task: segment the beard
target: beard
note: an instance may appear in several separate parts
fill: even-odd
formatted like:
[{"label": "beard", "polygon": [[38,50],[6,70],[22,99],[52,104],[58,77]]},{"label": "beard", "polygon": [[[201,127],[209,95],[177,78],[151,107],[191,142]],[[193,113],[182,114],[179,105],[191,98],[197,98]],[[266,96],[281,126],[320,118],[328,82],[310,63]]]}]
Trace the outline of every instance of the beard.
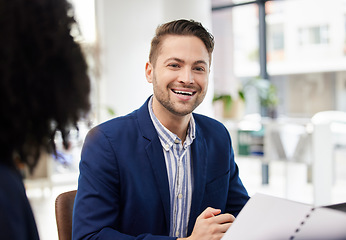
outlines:
[{"label": "beard", "polygon": [[176,99],[172,99],[172,94],[174,94],[171,89],[174,88],[175,83],[171,83],[167,86],[163,88],[163,87],[159,85],[157,81],[156,75],[154,72],[153,79],[153,88],[154,96],[159,103],[166,109],[173,114],[179,116],[185,116],[193,112],[201,103],[203,101],[207,91],[202,92],[201,86],[196,85],[190,86],[192,85],[179,85],[179,86],[187,89],[191,89],[196,92],[192,99],[189,101],[180,101]]}]

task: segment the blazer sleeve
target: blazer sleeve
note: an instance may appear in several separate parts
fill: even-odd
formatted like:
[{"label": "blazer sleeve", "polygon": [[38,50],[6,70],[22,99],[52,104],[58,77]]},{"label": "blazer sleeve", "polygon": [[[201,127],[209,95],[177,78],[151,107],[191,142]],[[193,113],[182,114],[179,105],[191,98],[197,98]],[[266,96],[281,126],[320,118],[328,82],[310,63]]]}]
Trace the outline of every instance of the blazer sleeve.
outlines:
[{"label": "blazer sleeve", "polygon": [[149,234],[144,234],[137,236],[132,236],[121,233],[118,229],[121,223],[120,212],[120,183],[119,170],[117,166],[117,160],[114,148],[107,138],[104,133],[97,128],[95,128],[88,133],[82,151],[80,166],[80,174],[78,182],[78,189],[75,201],[73,214],[72,239],[76,240],[83,239],[101,239],[106,240],[110,239],[135,240],[176,239],[166,236],[156,236]]},{"label": "blazer sleeve", "polygon": [[228,195],[226,208],[226,212],[232,213],[235,217],[236,217],[249,199],[248,193],[247,192],[239,176],[239,170],[237,165],[234,159],[234,153],[231,140],[229,133],[228,134],[231,152],[230,153],[230,178]]}]

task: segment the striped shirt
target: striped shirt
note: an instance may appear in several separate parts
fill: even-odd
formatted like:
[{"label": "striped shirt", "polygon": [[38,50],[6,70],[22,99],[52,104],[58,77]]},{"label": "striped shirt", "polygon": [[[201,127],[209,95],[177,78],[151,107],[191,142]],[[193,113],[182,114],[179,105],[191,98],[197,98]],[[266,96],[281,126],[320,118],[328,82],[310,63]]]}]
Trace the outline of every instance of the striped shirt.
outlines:
[{"label": "striped shirt", "polygon": [[155,127],[162,145],[163,149],[169,183],[170,197],[170,236],[182,238],[187,236],[188,223],[189,219],[191,204],[193,186],[192,177],[192,166],[191,145],[195,137],[195,122],[192,114],[190,121],[185,142],[183,144],[180,138],[175,134],[170,131],[160,123],[153,112],[152,105],[152,96],[147,106],[153,123]]}]

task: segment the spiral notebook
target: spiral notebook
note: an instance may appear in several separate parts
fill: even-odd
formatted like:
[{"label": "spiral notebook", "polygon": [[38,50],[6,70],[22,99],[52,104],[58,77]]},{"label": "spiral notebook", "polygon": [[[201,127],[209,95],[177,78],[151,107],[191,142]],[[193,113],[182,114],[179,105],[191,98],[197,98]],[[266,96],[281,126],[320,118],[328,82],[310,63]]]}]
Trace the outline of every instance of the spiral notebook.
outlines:
[{"label": "spiral notebook", "polygon": [[335,209],[323,207],[313,207],[309,205],[263,194],[258,193],[252,196],[239,214],[234,222],[225,234],[221,240],[279,240],[283,239],[292,240],[308,239],[319,240],[337,240],[346,239],[346,213]]}]

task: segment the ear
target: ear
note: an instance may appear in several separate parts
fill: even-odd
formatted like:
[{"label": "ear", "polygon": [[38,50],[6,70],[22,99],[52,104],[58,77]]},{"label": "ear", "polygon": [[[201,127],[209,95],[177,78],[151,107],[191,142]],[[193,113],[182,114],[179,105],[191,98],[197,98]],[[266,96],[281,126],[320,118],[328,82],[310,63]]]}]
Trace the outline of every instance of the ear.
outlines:
[{"label": "ear", "polygon": [[147,62],[145,68],[145,72],[146,78],[149,83],[152,83],[153,73],[153,68],[151,63],[149,62]]}]

